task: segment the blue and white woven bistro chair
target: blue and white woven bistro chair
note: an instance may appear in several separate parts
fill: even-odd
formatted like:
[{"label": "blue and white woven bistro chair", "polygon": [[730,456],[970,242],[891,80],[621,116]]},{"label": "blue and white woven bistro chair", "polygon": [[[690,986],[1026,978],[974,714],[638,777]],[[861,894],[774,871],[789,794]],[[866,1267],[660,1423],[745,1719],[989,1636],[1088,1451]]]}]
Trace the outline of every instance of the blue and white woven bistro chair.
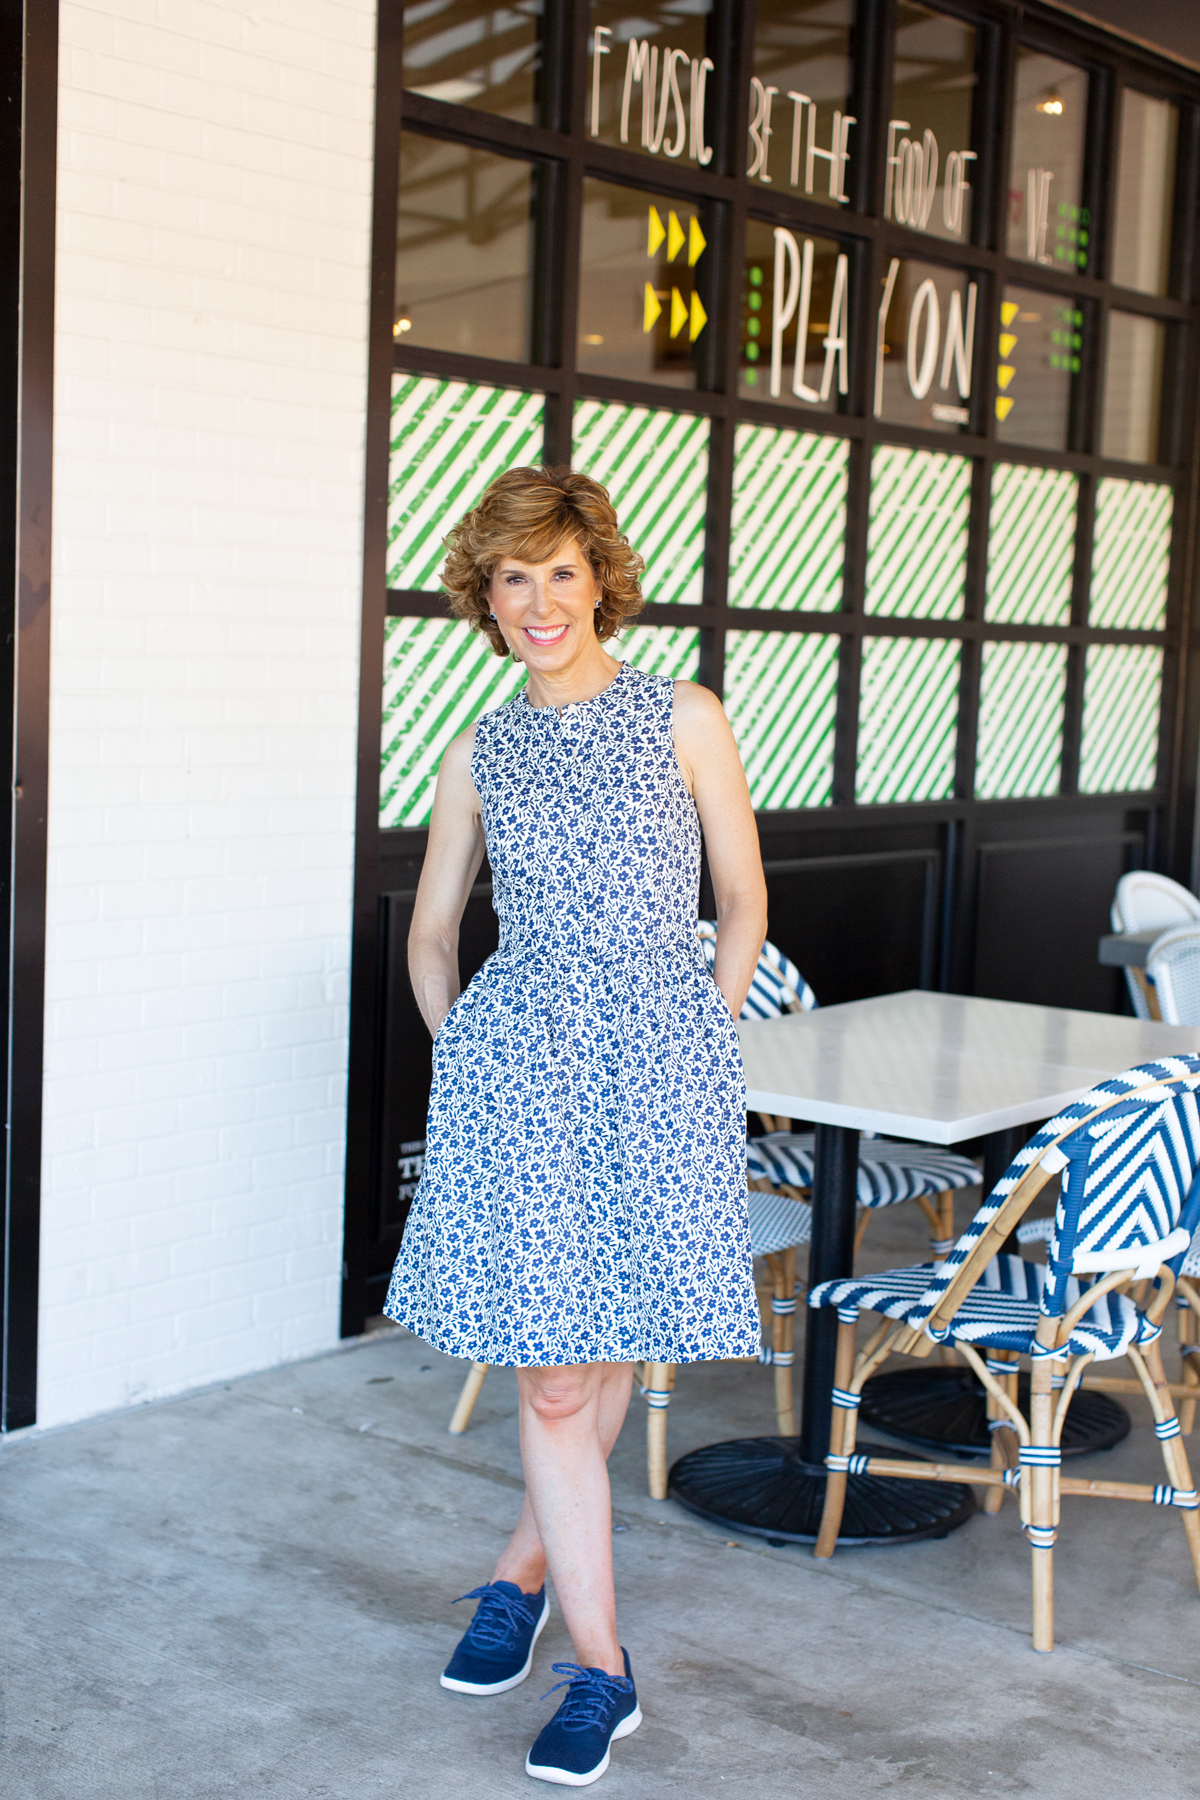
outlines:
[{"label": "blue and white woven bistro chair", "polygon": [[[752,1255],[766,1259],[771,1279],[771,1343],[760,1350],[757,1361],[774,1368],[777,1418],[782,1435],[795,1435],[792,1386],[797,1247],[810,1241],[812,1209],[808,1203],[769,1191],[749,1189],[748,1210]],[[674,1383],[676,1364],[643,1364],[643,1391],[648,1403],[647,1448],[650,1497],[667,1499],[666,1425]],[[472,1362],[452,1416],[448,1430],[457,1436],[466,1430],[487,1373],[487,1364]]]},{"label": "blue and white woven bistro chair", "polygon": [[[938,1147],[898,1143],[880,1137],[860,1140],[856,1200],[861,1211],[853,1247],[856,1255],[872,1211],[913,1200],[923,1209],[931,1228],[931,1252],[935,1259],[947,1254],[954,1241],[954,1192],[980,1183],[980,1169],[970,1158]],[[768,1134],[747,1140],[747,1169],[751,1183],[766,1184],[794,1197],[812,1191],[815,1134],[791,1132],[790,1123],[761,1115]],[[779,1017],[785,1011],[816,1010],[817,998],[795,965],[769,941],[763,947],[741,1020]],[[710,968],[714,965],[717,930],[715,923],[702,920],[698,926],[702,948]]]},{"label": "blue and white woven bistro chair", "polygon": [[1155,941],[1147,957],[1145,972],[1147,983],[1152,988],[1162,1022],[1181,1025],[1200,1025],[1200,924],[1194,923],[1165,930]]},{"label": "blue and white woven bistro chair", "polygon": [[[809,1295],[810,1306],[837,1306],[839,1321],[826,1501],[816,1555],[828,1557],[835,1547],[849,1475],[967,1482],[1016,1493],[1032,1554],[1034,1648],[1053,1648],[1053,1558],[1062,1495],[1096,1495],[1174,1506],[1181,1515],[1196,1578],[1200,1585],[1200,1509],[1161,1356],[1162,1321],[1200,1218],[1200,1055],[1182,1055],[1134,1068],[1097,1086],[1050,1121],[1018,1154],[943,1263],[821,1283]],[[935,1345],[952,1343],[985,1386],[996,1428],[991,1469],[953,1463],[927,1464],[854,1453],[856,1417],[864,1382],[892,1353],[927,1355]],[[1162,1485],[1089,1481],[1061,1475],[1061,1433],[1071,1396],[1091,1363],[1127,1356],[1152,1411],[1168,1478]],[[997,1252],[1038,1194],[1062,1175],[1046,1267]],[[1032,1359],[1029,1417],[1016,1404],[1016,1367],[1022,1354]],[[878,1328],[856,1356],[857,1317],[864,1310],[884,1315]],[[1126,1290],[1135,1282],[1148,1283],[1148,1302],[1140,1308]]]},{"label": "blue and white woven bistro chair", "polygon": [[[1127,873],[1118,882],[1110,914],[1113,932],[1147,931],[1160,928],[1164,932],[1179,926],[1200,924],[1200,900],[1181,884],[1151,871],[1140,870]],[[1126,982],[1135,1015],[1145,1020],[1159,1017],[1157,994],[1142,970],[1130,967],[1125,970]]]}]

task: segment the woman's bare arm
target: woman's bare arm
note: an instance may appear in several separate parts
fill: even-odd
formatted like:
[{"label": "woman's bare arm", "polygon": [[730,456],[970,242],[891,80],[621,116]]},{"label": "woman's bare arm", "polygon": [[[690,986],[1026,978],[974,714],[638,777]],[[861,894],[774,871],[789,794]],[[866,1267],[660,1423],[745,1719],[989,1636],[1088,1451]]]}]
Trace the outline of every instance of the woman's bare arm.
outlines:
[{"label": "woman's bare arm", "polygon": [[735,1019],[740,1016],[767,930],[766,891],[756,824],[738,749],[722,706],[712,691],[685,681],[675,682],[674,736],[680,768],[697,804],[717,906],[718,933],[714,977]]},{"label": "woman's bare arm", "polygon": [[458,947],[460,921],[485,850],[479,798],[471,780],[470,765],[475,733],[473,725],[446,749],[439,771],[427,850],[420,878],[408,940],[408,967],[416,1002],[430,1033],[434,1036],[460,991]]}]

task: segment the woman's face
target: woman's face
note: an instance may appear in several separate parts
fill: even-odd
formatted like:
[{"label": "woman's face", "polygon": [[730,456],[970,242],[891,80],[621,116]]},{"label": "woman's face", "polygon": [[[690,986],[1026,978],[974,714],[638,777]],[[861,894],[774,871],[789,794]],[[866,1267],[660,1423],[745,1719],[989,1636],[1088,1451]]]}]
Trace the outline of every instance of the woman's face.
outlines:
[{"label": "woman's face", "polygon": [[569,667],[581,653],[588,653],[598,642],[595,631],[595,610],[601,589],[578,542],[568,542],[547,562],[534,564],[506,556],[497,563],[491,580],[490,609],[512,654],[534,672],[554,673]]}]

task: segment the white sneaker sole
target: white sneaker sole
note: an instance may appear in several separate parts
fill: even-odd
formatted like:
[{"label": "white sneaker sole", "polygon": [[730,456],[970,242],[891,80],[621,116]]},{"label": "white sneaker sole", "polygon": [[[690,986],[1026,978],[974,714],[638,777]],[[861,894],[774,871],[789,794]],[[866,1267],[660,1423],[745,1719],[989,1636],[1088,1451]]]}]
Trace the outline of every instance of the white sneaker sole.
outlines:
[{"label": "white sneaker sole", "polygon": [[[533,1765],[527,1756],[525,1767],[526,1773],[532,1777],[556,1784],[580,1787],[590,1785],[601,1777],[609,1767],[610,1751],[606,1750],[603,1759],[593,1770],[580,1774],[543,1765]],[[614,1729],[610,1743],[628,1736],[641,1724],[643,1716],[639,1706]]]},{"label": "white sneaker sole", "polygon": [[440,1685],[444,1688],[463,1693],[477,1695],[492,1695],[509,1691],[524,1682],[531,1672],[533,1653],[538,1639],[548,1620],[550,1613],[548,1596],[544,1601],[543,1612],[535,1628],[527,1660],[518,1673],[500,1682],[492,1684],[475,1684],[449,1677],[443,1673],[440,1678]]}]

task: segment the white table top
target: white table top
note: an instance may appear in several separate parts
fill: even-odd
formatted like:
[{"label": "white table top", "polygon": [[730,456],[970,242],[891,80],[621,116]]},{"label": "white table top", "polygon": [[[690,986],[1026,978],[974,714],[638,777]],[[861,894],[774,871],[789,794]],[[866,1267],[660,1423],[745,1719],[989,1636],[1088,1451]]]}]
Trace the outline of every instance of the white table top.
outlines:
[{"label": "white table top", "polygon": [[1124,1069],[1169,1054],[1200,1051],[1200,1030],[1112,1015],[913,990],[765,1020],[744,1021],[738,1027],[751,1110],[949,1145],[982,1134],[1045,1119],[1100,1081]]}]

